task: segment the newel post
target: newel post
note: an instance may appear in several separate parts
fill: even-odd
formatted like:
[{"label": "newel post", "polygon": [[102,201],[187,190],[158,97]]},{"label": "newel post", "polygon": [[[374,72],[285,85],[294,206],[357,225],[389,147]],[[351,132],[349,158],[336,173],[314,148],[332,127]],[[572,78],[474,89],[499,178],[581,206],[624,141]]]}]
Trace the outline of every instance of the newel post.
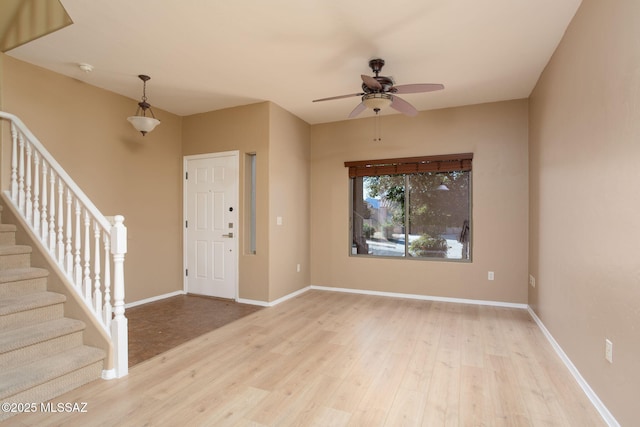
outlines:
[{"label": "newel post", "polygon": [[114,271],[113,284],[114,312],[114,317],[111,326],[111,336],[114,343],[115,351],[115,360],[114,365],[116,377],[120,378],[128,374],[128,321],[124,314],[125,313],[124,300],[125,295],[124,278],[124,260],[127,249],[127,230],[123,223],[125,217],[117,215],[113,218],[115,222],[111,229],[111,251],[113,258]]}]

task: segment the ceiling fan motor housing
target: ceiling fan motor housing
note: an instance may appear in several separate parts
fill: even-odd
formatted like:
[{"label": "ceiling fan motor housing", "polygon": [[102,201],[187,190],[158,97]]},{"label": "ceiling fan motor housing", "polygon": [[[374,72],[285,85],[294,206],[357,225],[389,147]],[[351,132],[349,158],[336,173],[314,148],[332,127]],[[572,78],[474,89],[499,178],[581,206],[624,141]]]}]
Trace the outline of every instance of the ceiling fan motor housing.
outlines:
[{"label": "ceiling fan motor housing", "polygon": [[384,93],[392,91],[393,86],[394,82],[390,77],[382,76],[375,76],[374,79],[379,82],[382,87],[381,89],[373,89],[369,87],[364,83],[362,85],[363,92],[366,94],[371,93],[375,93],[380,92]]},{"label": "ceiling fan motor housing", "polygon": [[362,84],[362,88],[365,94],[374,93],[385,93],[390,91],[393,87],[394,82],[390,77],[384,76],[380,76],[379,74],[383,67],[386,62],[382,59],[378,58],[374,58],[369,61],[369,66],[375,74],[374,79],[379,82],[382,87],[381,89],[374,89],[369,87],[364,83]]},{"label": "ceiling fan motor housing", "polygon": [[382,59],[378,58],[374,58],[369,61],[369,66],[376,75],[377,76],[379,72],[380,72],[385,63],[386,62]]}]

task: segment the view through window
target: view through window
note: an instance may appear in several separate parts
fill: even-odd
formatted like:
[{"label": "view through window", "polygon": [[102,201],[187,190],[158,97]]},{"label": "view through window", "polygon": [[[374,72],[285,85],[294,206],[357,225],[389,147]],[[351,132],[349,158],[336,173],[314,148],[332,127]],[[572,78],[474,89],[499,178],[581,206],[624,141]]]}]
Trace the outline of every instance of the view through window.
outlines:
[{"label": "view through window", "polygon": [[361,165],[368,162],[349,162],[352,191],[351,251],[353,255],[459,260],[468,261],[471,257],[471,154],[465,154],[461,160],[455,156],[438,156],[420,158],[380,160],[369,162],[374,164]]}]

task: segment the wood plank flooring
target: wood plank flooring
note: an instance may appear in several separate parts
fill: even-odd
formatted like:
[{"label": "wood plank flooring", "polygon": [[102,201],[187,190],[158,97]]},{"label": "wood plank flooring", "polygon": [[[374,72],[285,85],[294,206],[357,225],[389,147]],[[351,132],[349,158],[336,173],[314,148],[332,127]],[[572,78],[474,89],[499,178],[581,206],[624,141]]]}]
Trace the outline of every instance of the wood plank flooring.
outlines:
[{"label": "wood plank flooring", "polygon": [[200,426],[601,426],[605,424],[559,359],[525,310],[400,299],[319,291],[309,291],[275,307],[263,309],[132,367],[128,377],[107,381],[96,381],[58,398],[54,402],[87,402],[87,413],[22,414],[10,419],[11,425],[118,426]]}]

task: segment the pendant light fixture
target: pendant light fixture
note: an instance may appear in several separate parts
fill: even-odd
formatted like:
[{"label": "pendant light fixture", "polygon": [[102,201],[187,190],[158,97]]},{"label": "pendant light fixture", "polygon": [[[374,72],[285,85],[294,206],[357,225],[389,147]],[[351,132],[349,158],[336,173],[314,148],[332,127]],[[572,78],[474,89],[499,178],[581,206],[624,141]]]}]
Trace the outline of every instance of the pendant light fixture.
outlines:
[{"label": "pendant light fixture", "polygon": [[[161,122],[157,119],[156,119],[150,105],[147,101],[146,92],[146,82],[151,78],[146,75],[140,75],[138,76],[143,82],[143,94],[141,102],[138,103],[138,107],[134,116],[130,116],[127,120],[132,124],[134,128],[144,136],[155,128]],[[147,109],[150,113],[150,117],[146,117]]]}]

